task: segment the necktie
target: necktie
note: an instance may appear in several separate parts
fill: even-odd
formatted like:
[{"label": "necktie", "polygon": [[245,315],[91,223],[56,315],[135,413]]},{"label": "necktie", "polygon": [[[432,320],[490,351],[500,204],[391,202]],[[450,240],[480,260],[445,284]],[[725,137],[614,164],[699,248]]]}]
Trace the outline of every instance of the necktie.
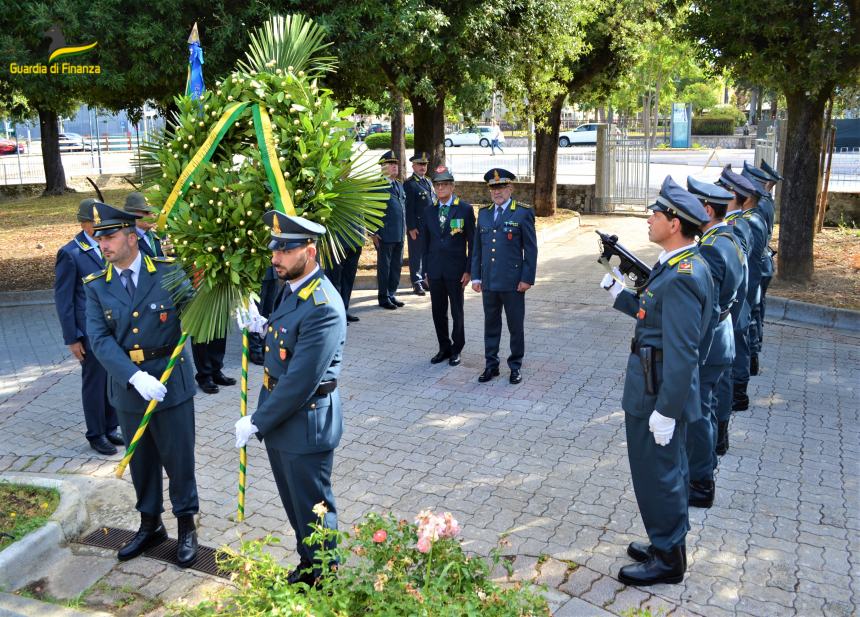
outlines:
[{"label": "necktie", "polygon": [[446,205],[440,204],[439,215],[440,226],[442,231],[444,231],[446,222],[447,222],[450,209],[450,205]]},{"label": "necktie", "polygon": [[496,206],[494,218],[494,224],[497,224],[502,211],[502,207],[500,206]]},{"label": "necktie", "polygon": [[274,308],[277,309],[282,302],[293,292],[290,285],[287,281],[282,289],[276,300]]},{"label": "necktie", "polygon": [[122,272],[120,276],[124,280],[125,288],[128,293],[130,298],[133,298],[135,290],[135,285],[132,278],[133,273],[131,269],[127,269]]}]

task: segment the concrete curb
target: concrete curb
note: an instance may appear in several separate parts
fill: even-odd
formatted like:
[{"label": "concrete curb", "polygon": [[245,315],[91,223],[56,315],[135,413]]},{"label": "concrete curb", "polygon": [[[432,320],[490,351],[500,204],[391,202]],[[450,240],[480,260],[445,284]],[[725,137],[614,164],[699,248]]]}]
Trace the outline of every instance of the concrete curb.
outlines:
[{"label": "concrete curb", "polygon": [[46,305],[54,304],[53,295],[53,290],[47,289],[45,290],[19,291],[10,291],[0,292],[0,308],[7,308],[23,306]]},{"label": "concrete curb", "polygon": [[860,333],[860,311],[834,308],[815,304],[792,300],[774,296],[768,296],[766,302],[766,321],[781,321],[801,323],[809,325],[845,330]]},{"label": "concrete curb", "polygon": [[59,505],[49,521],[44,526],[15,542],[0,552],[0,589],[15,590],[38,578],[38,574],[44,570],[45,563],[50,562],[52,554],[59,550],[61,544],[69,541],[81,533],[88,523],[87,509],[79,486],[74,481],[19,474],[2,474],[0,480],[9,482],[59,490],[61,497]]},{"label": "concrete curb", "polygon": [[5,593],[0,593],[0,617],[112,617],[110,613],[85,611],[70,608],[59,605],[46,603],[41,601]]}]

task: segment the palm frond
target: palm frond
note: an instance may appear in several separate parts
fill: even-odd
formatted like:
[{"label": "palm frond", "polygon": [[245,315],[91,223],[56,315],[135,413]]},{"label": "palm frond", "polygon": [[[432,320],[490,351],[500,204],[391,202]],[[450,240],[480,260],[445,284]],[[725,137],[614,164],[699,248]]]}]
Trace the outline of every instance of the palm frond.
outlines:
[{"label": "palm frond", "polygon": [[281,70],[287,72],[291,71],[296,73],[303,71],[312,77],[335,70],[337,64],[335,55],[322,55],[322,51],[332,44],[325,42],[325,32],[321,27],[303,15],[294,14],[285,16],[275,15],[259,29],[250,34],[250,48],[246,55],[246,61],[238,61],[238,67],[245,72],[259,72]]}]

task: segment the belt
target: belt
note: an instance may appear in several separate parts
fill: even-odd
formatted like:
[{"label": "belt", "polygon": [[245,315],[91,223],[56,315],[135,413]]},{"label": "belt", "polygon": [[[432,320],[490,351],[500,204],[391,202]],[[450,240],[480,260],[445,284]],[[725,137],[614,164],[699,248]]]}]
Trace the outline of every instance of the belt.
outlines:
[{"label": "belt", "polygon": [[718,322],[722,322],[730,315],[731,311],[731,307],[728,308],[720,312]]},{"label": "belt", "polygon": [[131,360],[135,363],[139,364],[145,361],[170,356],[174,348],[175,347],[171,345],[161,347],[146,349],[137,349],[129,350],[128,353]]},{"label": "belt", "polygon": [[[635,339],[631,339],[630,349],[632,354],[638,355],[640,349],[644,347],[649,347],[646,345],[640,345],[636,343]],[[662,349],[654,348],[654,361],[663,361],[663,356]]]},{"label": "belt", "polygon": [[[337,386],[337,379],[325,381],[320,383],[315,392],[315,396],[324,396],[334,391]],[[278,382],[278,379],[271,377],[268,373],[264,373],[263,380],[263,387],[270,392],[274,389]]]}]

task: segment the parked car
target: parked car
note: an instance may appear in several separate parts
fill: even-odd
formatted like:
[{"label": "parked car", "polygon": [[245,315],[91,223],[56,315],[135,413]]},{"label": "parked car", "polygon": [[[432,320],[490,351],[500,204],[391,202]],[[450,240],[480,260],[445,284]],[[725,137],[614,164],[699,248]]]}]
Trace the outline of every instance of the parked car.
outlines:
[{"label": "parked car", "polygon": [[[0,139],[0,155],[7,155],[16,154],[16,144],[14,140],[6,139]],[[25,147],[24,143],[18,143],[17,152],[23,155],[25,151]]]},{"label": "parked car", "polygon": [[[576,145],[596,145],[597,141],[597,130],[598,124],[594,123],[590,123],[581,125],[572,130],[561,132],[559,136],[559,147],[565,147]],[[610,131],[615,136],[621,136],[621,132],[616,125],[610,125]]]},{"label": "parked car", "polygon": [[[446,147],[470,145],[478,145],[482,147],[489,147],[495,130],[493,126],[478,126],[471,129],[465,129],[452,133],[446,135],[444,143]],[[499,137],[499,144],[504,146],[506,141],[502,132]]]},{"label": "parked car", "polygon": [[76,133],[67,132],[59,134],[59,146],[61,152],[80,152],[93,150],[93,144],[91,140]]}]

